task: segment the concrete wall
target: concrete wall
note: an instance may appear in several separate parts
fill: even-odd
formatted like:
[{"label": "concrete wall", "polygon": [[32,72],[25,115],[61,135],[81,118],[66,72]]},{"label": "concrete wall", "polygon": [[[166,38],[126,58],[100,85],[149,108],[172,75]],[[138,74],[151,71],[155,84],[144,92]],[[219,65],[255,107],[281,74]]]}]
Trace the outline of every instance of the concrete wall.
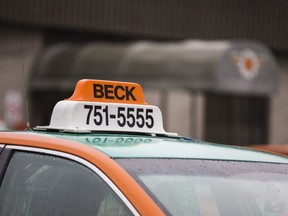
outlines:
[{"label": "concrete wall", "polygon": [[269,143],[276,144],[288,144],[288,58],[281,58],[279,59],[280,67],[280,71],[279,88],[277,93],[273,96],[272,97],[270,103],[270,121],[268,125],[269,125]]},{"label": "concrete wall", "polygon": [[[39,52],[42,48],[42,36],[40,33],[31,31],[5,29],[1,28],[0,31],[0,119],[7,118],[7,112],[11,115],[17,115],[21,118],[26,119],[26,115],[25,90],[25,85],[28,86],[29,85],[28,80],[33,63]],[[11,104],[16,103],[17,107],[10,106]],[[5,119],[9,124],[10,119]],[[16,127],[16,125],[9,125],[12,127]],[[15,99],[15,103],[12,101]],[[7,107],[7,103],[8,103],[9,107]],[[7,97],[9,101],[7,102]]]},{"label": "concrete wall", "polygon": [[175,132],[181,136],[192,137],[196,139],[204,139],[205,98],[201,92],[194,92],[182,89],[172,89],[168,91],[155,90],[148,89],[144,89],[145,97],[147,103],[158,106],[162,112],[164,125],[164,129],[168,132]]}]

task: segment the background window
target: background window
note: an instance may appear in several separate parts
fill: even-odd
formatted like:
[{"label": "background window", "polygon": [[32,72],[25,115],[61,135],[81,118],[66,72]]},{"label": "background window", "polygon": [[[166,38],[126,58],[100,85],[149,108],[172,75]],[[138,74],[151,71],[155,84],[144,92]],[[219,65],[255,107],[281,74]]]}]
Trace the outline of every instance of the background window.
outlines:
[{"label": "background window", "polygon": [[212,142],[219,143],[237,145],[266,144],[268,140],[268,97],[259,97],[227,95],[207,94],[206,97],[206,107],[205,136],[205,140]]}]

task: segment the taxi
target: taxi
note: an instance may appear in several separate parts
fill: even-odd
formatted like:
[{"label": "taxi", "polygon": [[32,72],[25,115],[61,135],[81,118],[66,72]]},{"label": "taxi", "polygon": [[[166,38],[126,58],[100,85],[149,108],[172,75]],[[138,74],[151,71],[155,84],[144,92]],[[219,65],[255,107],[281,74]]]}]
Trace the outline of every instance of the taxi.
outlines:
[{"label": "taxi", "polygon": [[114,216],[142,215],[153,216],[163,215],[236,216],[265,215],[273,216],[288,215],[288,159],[284,156],[248,149],[204,142],[179,136],[175,133],[166,132],[163,127],[161,109],[146,103],[141,86],[135,83],[118,82],[86,79],[78,82],[72,96],[68,99],[60,101],[54,107],[49,125],[36,127],[31,130],[12,132],[0,132],[0,216],[7,216],[49,216],[53,215],[82,216],[101,216],[105,215]]}]

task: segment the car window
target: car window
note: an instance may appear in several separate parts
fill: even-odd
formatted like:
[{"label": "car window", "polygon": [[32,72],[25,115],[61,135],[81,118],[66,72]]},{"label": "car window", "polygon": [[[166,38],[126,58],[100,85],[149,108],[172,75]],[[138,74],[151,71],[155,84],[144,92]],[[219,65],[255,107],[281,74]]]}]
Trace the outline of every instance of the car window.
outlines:
[{"label": "car window", "polygon": [[4,147],[5,146],[0,144],[0,156],[2,152],[2,151]]},{"label": "car window", "polygon": [[14,153],[9,164],[0,189],[0,215],[5,216],[11,215],[40,216],[55,216],[59,215],[76,216],[114,215],[121,216],[131,215],[128,209],[110,188],[98,175],[88,168],[76,162],[64,158],[36,153],[19,152]]},{"label": "car window", "polygon": [[288,164],[279,164],[252,162],[222,161],[206,160],[170,159],[117,159],[117,162],[136,179],[155,201],[164,211],[168,215],[179,215],[184,216],[192,215],[205,216],[209,215],[218,216],[281,216],[288,215]]}]

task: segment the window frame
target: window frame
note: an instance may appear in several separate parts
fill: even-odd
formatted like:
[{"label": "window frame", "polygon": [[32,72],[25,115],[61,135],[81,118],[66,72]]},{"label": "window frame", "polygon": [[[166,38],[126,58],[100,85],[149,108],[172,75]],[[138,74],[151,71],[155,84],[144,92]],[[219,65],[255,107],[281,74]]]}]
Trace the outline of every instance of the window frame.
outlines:
[{"label": "window frame", "polygon": [[[45,149],[34,147],[30,147],[14,145],[9,145],[3,148],[6,149],[10,152],[10,157],[7,164],[8,166],[11,156],[13,155],[12,151],[15,151],[45,154],[47,155],[60,157],[73,161],[82,165],[86,167],[99,176],[99,178],[103,180],[119,198],[123,203],[130,211],[133,215],[141,216],[132,204],[128,199],[115,184],[111,181],[109,177],[93,164],[84,159],[79,157],[75,155],[71,155],[71,154],[54,150]],[[4,169],[2,179],[0,179],[0,184],[5,174],[6,169]],[[0,175],[1,173],[1,168],[0,170]],[[1,183],[0,186],[1,188]]]},{"label": "window frame", "polygon": [[0,144],[0,156],[2,152],[5,146],[6,145]]},{"label": "window frame", "polygon": [[4,144],[0,144],[0,188],[8,165],[11,157],[12,157],[13,153],[14,152],[10,149],[5,149],[5,145]]}]

